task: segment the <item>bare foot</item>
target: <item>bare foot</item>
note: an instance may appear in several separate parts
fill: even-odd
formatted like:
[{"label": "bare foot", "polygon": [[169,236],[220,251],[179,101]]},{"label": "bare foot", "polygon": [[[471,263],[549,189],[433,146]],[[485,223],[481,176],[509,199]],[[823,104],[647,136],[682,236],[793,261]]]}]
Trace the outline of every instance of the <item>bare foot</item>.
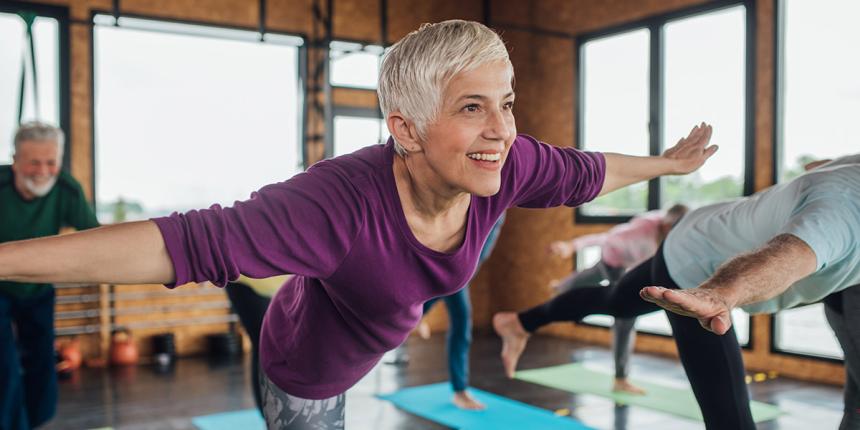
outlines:
[{"label": "bare foot", "polygon": [[461,409],[468,410],[483,410],[487,407],[476,399],[467,391],[461,391],[455,392],[454,396],[452,400],[455,406]]},{"label": "bare foot", "polygon": [[417,328],[417,332],[420,338],[424,340],[428,340],[431,336],[431,329],[428,323],[422,320],[419,324]]},{"label": "bare foot", "polygon": [[502,338],[503,344],[501,355],[505,372],[508,378],[513,378],[518,360],[524,349],[530,336],[525,330],[520,322],[517,314],[513,312],[501,312],[494,315],[493,320],[493,327],[497,334]]},{"label": "bare foot", "polygon": [[642,395],[647,394],[645,390],[632,384],[625,378],[615,378],[614,386],[613,387],[613,391],[636,395]]},{"label": "bare foot", "polygon": [[730,313],[732,306],[728,304],[728,299],[713,289],[694,288],[686,290],[674,290],[661,287],[651,286],[643,288],[640,292],[640,297],[661,307],[672,312],[682,315],[697,318],[702,327],[719,335],[725,334],[731,326]]}]

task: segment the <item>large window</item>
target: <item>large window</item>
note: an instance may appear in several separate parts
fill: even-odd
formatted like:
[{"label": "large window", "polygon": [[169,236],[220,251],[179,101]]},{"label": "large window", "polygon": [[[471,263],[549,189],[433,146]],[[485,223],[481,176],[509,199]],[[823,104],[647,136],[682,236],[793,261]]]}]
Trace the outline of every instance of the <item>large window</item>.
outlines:
[{"label": "large window", "polygon": [[[31,56],[30,45],[27,37],[26,24],[21,14],[11,8],[1,7],[0,12],[0,72],[0,164],[7,164],[11,163],[13,137],[18,125],[18,112],[21,105],[21,121],[38,120],[59,126],[65,126],[61,122],[61,99],[60,82],[62,74],[60,60],[61,48],[61,23],[56,17],[36,16],[32,24],[33,48],[32,54],[35,58],[35,86],[33,80],[34,65]],[[23,101],[21,89],[22,77],[24,81]],[[22,14],[33,13],[28,10],[21,10]]]},{"label": "large window", "polygon": [[853,127],[860,113],[860,56],[854,54],[860,41],[860,28],[856,24],[856,19],[860,14],[860,2],[853,0],[782,0],[777,3],[780,12],[778,50],[778,91],[777,96],[778,180],[784,181],[802,173],[804,164],[817,159],[830,158],[860,151]]},{"label": "large window", "polygon": [[843,353],[839,344],[827,322],[824,313],[823,304],[819,303],[811,305],[780,312],[774,316],[774,344],[777,350],[800,354],[839,359],[843,358]]},{"label": "large window", "polygon": [[[621,34],[586,42],[581,49],[582,109],[583,122],[581,147],[587,150],[595,150],[607,152],[618,152],[633,155],[649,155],[649,134],[648,136],[649,106],[648,58],[649,34],[647,29],[640,29]],[[633,215],[647,210],[647,184],[641,183],[603,196],[582,208],[582,213],[588,215]]]},{"label": "large window", "polygon": [[[350,101],[345,104],[333,106],[329,124],[331,131],[331,140],[327,143],[326,156],[338,156],[351,153],[364,147],[385,142],[389,137],[388,129],[377,107],[366,106],[366,98],[358,103],[360,106],[349,105]],[[386,49],[379,45],[342,41],[333,41],[330,45],[329,55],[330,65],[329,83],[339,91],[345,88],[371,95],[373,100],[376,100],[376,91],[382,56]]]},{"label": "large window", "polygon": [[719,150],[703,167],[690,175],[661,178],[661,201],[664,205],[679,202],[695,207],[742,195],[746,160],[745,93],[745,9],[740,6],[669,22],[664,28],[665,72],[663,78],[664,97],[661,148],[671,147],[682,137],[687,135],[694,124],[705,121],[715,126],[711,143],[719,145]]},{"label": "large window", "polygon": [[[860,112],[860,57],[851,54],[860,42],[860,29],[856,25],[856,17],[860,15],[860,2],[853,0],[782,0],[777,3],[779,12],[778,64],[777,121],[777,180],[786,181],[803,173],[803,165],[813,160],[831,158],[860,151],[853,129]],[[774,320],[774,348],[780,351],[841,359],[842,352],[824,316],[821,303],[779,313]]]},{"label": "large window", "polygon": [[341,41],[333,41],[330,45],[330,84],[336,86],[375,90],[377,85],[382,55],[384,51],[382,47],[377,45],[370,45]]},{"label": "large window", "polygon": [[579,122],[578,147],[591,150],[639,155],[658,155],[688,134],[693,126],[703,121],[715,125],[711,143],[720,146],[720,150],[696,173],[681,177],[670,177],[626,188],[602,197],[578,209],[577,221],[617,222],[637,213],[670,205],[677,202],[694,207],[742,195],[749,190],[750,171],[746,166],[751,137],[748,109],[751,87],[747,82],[752,70],[746,60],[751,44],[746,38],[751,22],[743,3],[689,12],[684,14],[656,18],[621,29],[581,37],[579,41]]},{"label": "large window", "polygon": [[347,109],[336,113],[333,120],[334,138],[334,146],[333,155],[338,156],[351,153],[364,147],[386,142],[389,135],[387,126],[375,110],[371,110]]},{"label": "large window", "polygon": [[268,34],[264,43],[259,41],[260,33],[200,26],[121,18],[118,26],[112,26],[112,17],[97,16],[94,31],[94,47],[96,192],[99,218],[103,222],[142,218],[209,206],[214,203],[225,205],[248,198],[251,192],[267,184],[286,180],[303,169],[301,156],[299,50],[301,38]]}]

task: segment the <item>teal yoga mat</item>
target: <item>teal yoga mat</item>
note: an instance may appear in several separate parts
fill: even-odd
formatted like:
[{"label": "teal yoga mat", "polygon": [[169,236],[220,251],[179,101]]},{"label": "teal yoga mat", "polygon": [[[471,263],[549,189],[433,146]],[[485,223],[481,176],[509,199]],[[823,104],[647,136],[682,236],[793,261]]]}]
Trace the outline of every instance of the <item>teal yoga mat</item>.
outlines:
[{"label": "teal yoga mat", "polygon": [[482,411],[467,411],[459,409],[451,403],[452,390],[448,382],[402,389],[394,393],[378,396],[381,398],[390,401],[400,408],[414,414],[452,428],[463,430],[516,430],[531,429],[554,430],[593,430],[570,417],[559,417],[549,411],[487,392],[472,388],[468,390],[488,408]]},{"label": "teal yoga mat", "polygon": [[[648,392],[643,396],[612,392],[613,377],[610,373],[589,369],[579,362],[563,365],[517,372],[514,378],[570,392],[591,394],[612,399],[617,403],[643,407],[683,417],[701,421],[702,415],[691,389],[671,387],[650,382],[634,380],[630,381]],[[771,421],[784,413],[776,406],[752,400],[751,407],[755,422]]]},{"label": "teal yoga mat", "polygon": [[265,423],[257,408],[237,411],[227,412],[195,417],[192,419],[192,423],[200,430],[265,430]]}]

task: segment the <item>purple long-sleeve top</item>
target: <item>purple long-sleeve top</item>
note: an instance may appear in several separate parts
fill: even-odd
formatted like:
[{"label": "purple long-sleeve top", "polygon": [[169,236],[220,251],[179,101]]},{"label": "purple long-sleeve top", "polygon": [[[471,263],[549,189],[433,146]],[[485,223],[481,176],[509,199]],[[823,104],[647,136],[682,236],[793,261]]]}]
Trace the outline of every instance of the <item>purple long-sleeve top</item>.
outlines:
[{"label": "purple long-sleeve top", "polygon": [[596,198],[604,182],[605,160],[602,154],[550,146],[525,135],[517,136],[501,173],[501,190],[492,197],[471,197],[464,240],[458,248],[445,254],[421,245],[409,228],[398,196],[393,171],[394,148],[391,141],[319,163],[285,182],[269,185],[252,194],[250,199],[227,208],[218,207],[154,219],[161,232],[176,273],[175,285],[208,280],[220,286],[242,274],[258,279],[286,273],[296,274],[273,298],[264,321],[260,340],[261,364],[267,376],[286,393],[303,398],[320,399],[343,393],[374,367],[385,352],[401,344],[421,318],[423,303],[431,298],[452,294],[464,286],[475,270],[481,249],[495,221],[510,207],[544,208],[564,205],[575,206]]}]

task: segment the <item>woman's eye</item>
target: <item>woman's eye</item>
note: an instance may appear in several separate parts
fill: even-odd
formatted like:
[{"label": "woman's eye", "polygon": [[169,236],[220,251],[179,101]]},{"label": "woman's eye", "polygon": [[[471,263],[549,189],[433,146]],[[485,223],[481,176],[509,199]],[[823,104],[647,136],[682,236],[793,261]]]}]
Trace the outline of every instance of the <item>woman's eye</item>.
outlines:
[{"label": "woman's eye", "polygon": [[468,112],[478,112],[480,108],[477,104],[471,104],[466,106],[462,109]]},{"label": "woman's eye", "polygon": [[514,102],[508,102],[503,105],[506,110],[512,110],[513,108]]}]

